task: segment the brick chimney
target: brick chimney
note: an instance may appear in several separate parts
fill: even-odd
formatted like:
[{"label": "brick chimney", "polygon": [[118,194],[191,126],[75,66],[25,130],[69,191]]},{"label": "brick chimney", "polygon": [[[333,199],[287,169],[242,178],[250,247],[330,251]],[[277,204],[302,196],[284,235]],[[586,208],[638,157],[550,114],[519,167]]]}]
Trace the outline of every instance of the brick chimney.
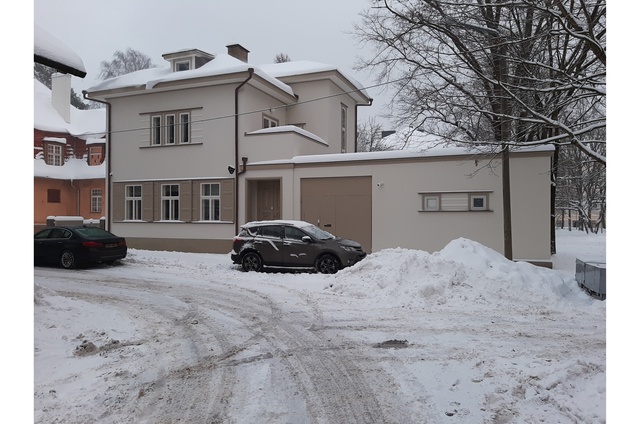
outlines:
[{"label": "brick chimney", "polygon": [[70,123],[71,93],[71,75],[69,74],[54,73],[52,76],[52,93],[51,97],[53,106],[63,119],[65,122]]},{"label": "brick chimney", "polygon": [[248,55],[249,51],[239,44],[231,44],[226,46],[228,50],[228,55],[229,55],[246,63],[248,62]]}]

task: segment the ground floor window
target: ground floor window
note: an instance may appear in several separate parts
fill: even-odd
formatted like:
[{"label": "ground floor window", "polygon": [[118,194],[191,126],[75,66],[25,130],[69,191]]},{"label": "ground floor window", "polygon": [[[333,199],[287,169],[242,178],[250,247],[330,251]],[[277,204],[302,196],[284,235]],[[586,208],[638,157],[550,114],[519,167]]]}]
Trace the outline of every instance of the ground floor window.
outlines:
[{"label": "ground floor window", "polygon": [[163,220],[175,221],[179,220],[180,202],[180,195],[179,184],[163,184],[161,188],[162,217],[160,218]]},{"label": "ground floor window", "polygon": [[419,193],[421,196],[421,212],[431,212],[446,211],[450,212],[477,211],[489,211],[489,199],[490,191],[456,191],[446,192],[442,192],[429,192]]},{"label": "ground floor window", "polygon": [[47,202],[50,203],[60,203],[61,201],[61,191],[58,189],[48,189],[47,192]]},{"label": "ground floor window", "polygon": [[206,221],[220,221],[220,184],[216,183],[201,183],[201,220]]},{"label": "ground floor window", "polygon": [[91,189],[91,212],[94,213],[101,213],[102,211],[102,189]]},{"label": "ground floor window", "polygon": [[125,188],[125,220],[142,220],[142,185],[127,185]]}]

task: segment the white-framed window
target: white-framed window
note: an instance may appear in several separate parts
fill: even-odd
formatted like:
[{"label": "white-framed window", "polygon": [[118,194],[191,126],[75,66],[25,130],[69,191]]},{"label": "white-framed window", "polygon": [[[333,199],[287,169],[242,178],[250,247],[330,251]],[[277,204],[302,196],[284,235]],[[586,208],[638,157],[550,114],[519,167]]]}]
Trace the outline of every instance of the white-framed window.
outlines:
[{"label": "white-framed window", "polygon": [[270,117],[266,115],[263,115],[263,128],[266,128],[277,127],[279,124],[278,120],[274,118]]},{"label": "white-framed window", "polygon": [[126,185],[125,188],[125,220],[141,220],[142,216],[142,185]]},{"label": "white-framed window", "polygon": [[100,146],[93,146],[89,147],[89,165],[92,166],[100,165],[102,161],[102,147]]},{"label": "white-framed window", "polygon": [[62,145],[56,144],[48,144],[47,147],[46,163],[49,165],[58,166],[62,166],[63,162]]},{"label": "white-framed window", "polygon": [[99,188],[95,189],[91,189],[91,200],[90,204],[91,212],[94,213],[98,213],[102,212],[102,196],[103,190]]},{"label": "white-framed window", "polygon": [[162,115],[153,115],[151,118],[151,145],[162,145]]},{"label": "white-framed window", "polygon": [[180,123],[179,121],[180,129],[180,143],[190,143],[190,112],[184,112],[180,113],[179,117]]},{"label": "white-framed window", "polygon": [[159,113],[150,114],[151,119],[150,146],[162,146],[182,144],[187,144],[191,142],[192,130],[191,111],[181,111],[170,111]]},{"label": "white-framed window", "polygon": [[165,127],[166,133],[165,144],[175,144],[176,140],[175,116],[174,114],[173,114],[166,114],[165,117]]},{"label": "white-framed window", "polygon": [[220,221],[220,183],[201,183],[201,221]]},{"label": "white-framed window", "polygon": [[347,149],[347,116],[348,118],[347,111],[347,106],[343,104],[341,104],[341,129],[340,127],[341,133],[341,151],[342,153],[346,153]]},{"label": "white-framed window", "polygon": [[482,211],[487,210],[487,194],[472,194],[469,198],[469,210],[476,211]]},{"label": "white-framed window", "polygon": [[438,195],[423,195],[423,209],[421,210],[428,211],[439,211],[440,209],[440,196]]},{"label": "white-framed window", "polygon": [[179,184],[162,184],[161,189],[162,220],[173,221],[179,220],[180,201],[179,196]]},{"label": "white-framed window", "polygon": [[490,191],[464,191],[459,191],[426,192],[420,193],[422,202],[420,211],[425,212],[458,212],[481,211],[489,211],[488,206]]},{"label": "white-framed window", "polygon": [[186,61],[176,61],[174,70],[177,72],[183,71],[190,70],[190,61],[188,60],[184,60]]}]

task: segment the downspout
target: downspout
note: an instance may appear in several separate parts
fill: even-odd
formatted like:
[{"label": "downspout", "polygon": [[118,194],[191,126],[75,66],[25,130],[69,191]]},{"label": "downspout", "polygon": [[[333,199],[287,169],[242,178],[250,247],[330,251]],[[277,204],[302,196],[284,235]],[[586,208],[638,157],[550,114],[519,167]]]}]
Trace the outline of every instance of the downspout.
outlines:
[{"label": "downspout", "polygon": [[238,218],[239,220],[239,213],[238,209],[239,205],[239,197],[238,193],[239,187],[239,175],[243,174],[246,170],[246,164],[247,158],[243,157],[242,159],[243,163],[243,168],[241,171],[237,170],[239,160],[239,91],[253,76],[254,68],[248,68],[248,76],[235,90],[235,138],[234,165],[236,168],[235,177],[234,199],[235,197],[234,220],[235,229],[234,236],[238,233],[239,227]]},{"label": "downspout", "polygon": [[106,143],[107,151],[105,160],[107,161],[106,180],[105,187],[107,191],[107,196],[105,208],[107,217],[105,224],[105,229],[110,232],[110,227],[111,215],[110,210],[112,202],[111,197],[111,178],[112,174],[111,169],[111,143],[110,139],[111,117],[111,104],[108,102],[95,99],[89,98],[86,90],[82,90],[83,99],[100,103],[106,105],[107,113]]},{"label": "downspout", "polygon": [[80,213],[80,190],[76,187],[74,186],[73,181],[73,177],[70,181],[71,187],[76,190],[76,201],[77,211],[76,216],[81,216]]}]

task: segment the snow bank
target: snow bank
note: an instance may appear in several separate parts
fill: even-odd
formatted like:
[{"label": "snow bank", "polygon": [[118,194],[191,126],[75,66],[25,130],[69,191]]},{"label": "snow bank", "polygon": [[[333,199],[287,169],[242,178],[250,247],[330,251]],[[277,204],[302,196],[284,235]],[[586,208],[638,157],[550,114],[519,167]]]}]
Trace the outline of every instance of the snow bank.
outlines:
[{"label": "snow bank", "polygon": [[568,278],[566,273],[535,266],[528,263],[510,261],[501,254],[472,240],[461,238],[451,241],[443,250],[432,254],[422,251],[399,248],[383,250],[369,255],[365,260],[334,275],[329,288],[333,293],[368,299],[379,305],[387,305],[391,307],[431,307],[458,306],[463,302],[468,309],[477,306],[499,309],[507,307],[512,308],[517,305],[521,308],[542,313],[552,307],[566,309],[573,306],[601,308],[604,315],[604,303],[591,298],[579,288],[574,278]]}]

